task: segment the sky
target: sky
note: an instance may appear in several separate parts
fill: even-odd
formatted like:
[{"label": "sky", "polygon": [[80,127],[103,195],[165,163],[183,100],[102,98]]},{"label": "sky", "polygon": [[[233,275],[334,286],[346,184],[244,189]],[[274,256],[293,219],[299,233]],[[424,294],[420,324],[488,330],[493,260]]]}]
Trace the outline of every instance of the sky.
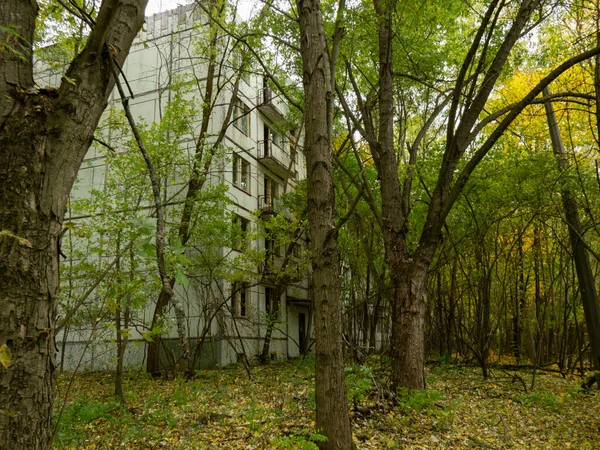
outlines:
[{"label": "sky", "polygon": [[194,0],[149,0],[148,5],[146,9],[146,15],[148,16],[159,12],[176,8],[178,5],[189,4]]},{"label": "sky", "polygon": [[[176,8],[179,5],[190,4],[195,0],[149,0],[145,15],[148,16],[160,12]],[[247,19],[250,15],[253,8],[256,4],[258,0],[238,0],[239,10],[238,8],[238,13],[243,19]]]}]

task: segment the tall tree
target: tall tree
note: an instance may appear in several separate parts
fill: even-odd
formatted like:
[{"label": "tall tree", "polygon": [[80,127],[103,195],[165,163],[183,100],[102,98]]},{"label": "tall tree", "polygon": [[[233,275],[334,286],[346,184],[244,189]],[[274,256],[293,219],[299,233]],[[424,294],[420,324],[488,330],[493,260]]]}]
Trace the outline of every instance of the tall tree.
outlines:
[{"label": "tall tree", "polygon": [[[583,229],[575,199],[567,184],[563,182],[561,189],[561,195],[564,212],[569,231],[570,242],[579,285],[586,323],[592,351],[594,368],[600,369],[600,310],[598,304],[595,281],[586,246],[583,236]],[[551,102],[544,103],[554,156],[555,155],[559,169],[563,172],[567,170],[566,150],[563,144],[553,106]],[[546,97],[551,94],[547,86],[543,91]]]},{"label": "tall tree", "polygon": [[[599,52],[597,48],[571,58],[552,71],[535,86],[518,102],[495,115],[479,120],[517,41],[546,16],[540,0],[523,0],[517,5],[495,0],[487,4],[472,42],[463,59],[453,87],[448,96],[439,100],[410,145],[403,138],[398,145],[406,145],[409,151],[406,167],[401,170],[393,139],[390,135],[394,129],[396,117],[390,97],[394,95],[391,77],[393,64],[391,41],[393,3],[380,0],[375,3],[379,33],[379,76],[377,82],[377,102],[363,95],[356,82],[352,82],[359,112],[355,114],[340,94],[344,109],[369,146],[380,177],[382,226],[392,288],[392,385],[419,389],[425,388],[424,365],[424,326],[426,287],[428,271],[438,247],[442,230],[449,213],[475,168],[521,111],[539,95],[544,87],[567,69]],[[424,224],[415,235],[409,236],[414,203],[412,199],[415,168],[425,135],[443,111],[448,114],[445,122],[446,136],[440,165],[436,170],[433,189],[428,194]],[[479,141],[483,128],[495,119],[500,119],[498,125]],[[349,78],[353,79],[352,68],[348,63]],[[539,11],[539,17],[532,21],[535,11]],[[399,136],[406,136],[406,130],[400,130]],[[398,127],[402,127],[402,122],[398,119]]]},{"label": "tall tree", "polygon": [[111,68],[115,64],[121,68],[133,41],[143,23],[146,0],[103,0],[95,20],[84,12],[78,12],[91,28],[86,45],[71,63],[58,90],[36,88],[33,75],[33,43],[38,6],[35,0],[8,0],[0,3],[0,65],[3,69],[0,86],[0,177],[4,181],[0,186],[0,343],[3,356],[0,371],[0,447],[10,449],[45,449],[49,446],[54,358],[55,301],[58,289],[58,274],[59,238],[69,193],[115,82]]},{"label": "tall tree", "polygon": [[335,65],[343,30],[338,24],[344,9],[344,0],[338,6],[338,19],[331,49],[330,50],[324,33],[320,1],[316,0],[299,0],[297,4],[299,16],[301,50],[305,99],[304,115],[305,133],[305,152],[307,164],[309,233],[311,242],[315,309],[316,366],[316,427],[328,438],[320,447],[329,450],[346,450],[352,448],[352,439],[345,388],[342,333],[342,321],[339,270],[338,233],[335,222],[335,194],[334,189],[332,144],[335,83]]}]

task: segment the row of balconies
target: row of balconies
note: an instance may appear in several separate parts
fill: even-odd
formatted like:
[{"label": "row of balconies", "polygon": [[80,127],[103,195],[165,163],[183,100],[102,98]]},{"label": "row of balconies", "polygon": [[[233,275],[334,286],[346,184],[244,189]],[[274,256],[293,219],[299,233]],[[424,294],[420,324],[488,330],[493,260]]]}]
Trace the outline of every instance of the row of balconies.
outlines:
[{"label": "row of balconies", "polygon": [[[257,160],[274,174],[284,179],[297,176],[295,162],[290,153],[283,148],[290,146],[286,142],[280,145],[270,138],[269,133],[265,133],[265,139],[257,142]],[[257,102],[257,106],[262,115],[272,123],[280,123],[285,120],[285,103],[275,94],[270,87],[266,87],[259,91]],[[263,276],[263,281],[269,284],[276,284],[282,268],[283,259],[282,255],[271,254],[259,269]],[[279,210],[276,195],[260,195],[258,199],[258,207],[262,214],[278,214]],[[302,285],[307,282],[305,274],[292,272],[288,281],[295,285]]]},{"label": "row of balconies", "polygon": [[[290,153],[271,139],[265,136],[265,139],[257,142],[257,157],[258,161],[279,177],[284,178],[295,177],[296,172],[295,163]],[[285,120],[285,103],[276,95],[270,87],[266,86],[258,93],[257,105],[260,112],[272,123],[280,123]]]}]

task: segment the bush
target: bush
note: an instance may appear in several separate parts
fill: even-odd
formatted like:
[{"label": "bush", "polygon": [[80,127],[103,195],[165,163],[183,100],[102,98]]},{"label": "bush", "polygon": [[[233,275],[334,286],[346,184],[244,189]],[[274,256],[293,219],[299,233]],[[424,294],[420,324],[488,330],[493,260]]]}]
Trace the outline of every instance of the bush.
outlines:
[{"label": "bush", "polygon": [[443,398],[443,394],[437,391],[431,390],[413,390],[402,388],[397,391],[398,399],[397,408],[403,413],[407,415],[424,412],[429,413],[436,413],[434,409],[435,403]]},{"label": "bush", "polygon": [[[112,402],[104,403],[99,401],[93,400],[86,396],[78,397],[73,403],[66,405],[59,419],[60,407],[56,408],[57,413],[53,418],[53,424],[56,433],[55,440],[65,445],[75,445],[81,442],[84,437],[83,426],[103,418],[109,419],[113,417],[114,410],[120,408],[120,404],[116,402]],[[60,422],[56,423],[58,419]]]},{"label": "bush", "polygon": [[319,448],[316,443],[320,442],[324,442],[328,439],[320,434],[307,432],[303,435],[295,435],[284,437],[277,437],[272,439],[270,443],[275,448],[285,450],[318,450]]},{"label": "bush", "polygon": [[550,409],[550,410],[557,411],[562,405],[561,401],[552,393],[546,390],[540,390],[528,393],[524,393],[518,396],[517,401],[526,406],[537,406]]},{"label": "bush", "polygon": [[350,366],[344,368],[348,399],[354,404],[364,401],[370,393],[373,386],[373,378],[372,371],[369,367],[363,366]]}]

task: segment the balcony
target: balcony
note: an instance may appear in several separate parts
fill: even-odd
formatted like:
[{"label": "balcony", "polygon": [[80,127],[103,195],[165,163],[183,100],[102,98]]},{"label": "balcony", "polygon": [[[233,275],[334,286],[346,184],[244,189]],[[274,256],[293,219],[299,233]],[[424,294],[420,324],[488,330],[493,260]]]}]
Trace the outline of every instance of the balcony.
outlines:
[{"label": "balcony", "polygon": [[[258,267],[258,271],[261,275],[261,283],[274,286],[279,285],[283,285],[295,291],[297,296],[302,297],[308,297],[308,278],[309,274],[303,272],[300,266],[294,260],[278,254],[267,254],[265,260],[260,263]],[[298,295],[298,291],[305,291],[307,295]]]},{"label": "balcony", "polygon": [[257,156],[258,162],[262,164],[279,177],[285,179],[295,176],[295,170],[294,163],[289,154],[280,147],[269,140],[263,140],[257,142]]},{"label": "balcony", "polygon": [[270,121],[274,123],[277,123],[285,120],[284,109],[284,104],[274,93],[270,87],[265,87],[259,91],[257,105],[260,112]]},{"label": "balcony", "polygon": [[258,201],[258,208],[263,216],[272,215],[277,214],[277,207],[276,200],[273,196],[269,195],[264,196],[259,196]]},{"label": "balcony", "polygon": [[307,293],[307,298],[301,298],[293,296],[287,295],[286,298],[287,303],[298,306],[310,306],[312,302],[311,301],[308,297]]},{"label": "balcony", "polygon": [[278,284],[281,280],[280,281],[281,272],[282,268],[283,258],[279,256],[271,254],[266,257],[266,259],[259,264],[258,270],[262,277],[261,283],[270,285],[274,286]]}]

